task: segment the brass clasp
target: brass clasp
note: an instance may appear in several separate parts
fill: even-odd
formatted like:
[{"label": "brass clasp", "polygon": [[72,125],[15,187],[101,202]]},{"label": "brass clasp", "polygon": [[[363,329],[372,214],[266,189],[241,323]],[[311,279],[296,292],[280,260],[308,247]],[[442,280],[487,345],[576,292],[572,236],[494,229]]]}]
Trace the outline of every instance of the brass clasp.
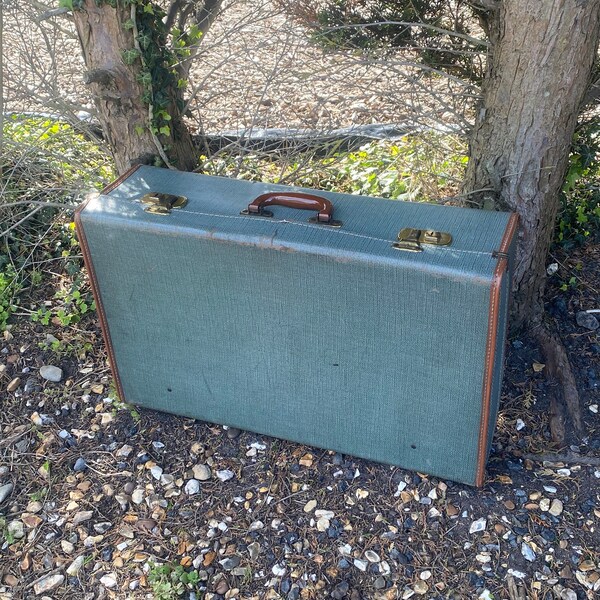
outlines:
[{"label": "brass clasp", "polygon": [[171,194],[152,192],[146,194],[141,198],[141,202],[147,205],[145,211],[153,214],[168,215],[173,208],[181,208],[187,204],[187,198],[183,196],[179,196]]},{"label": "brass clasp", "polygon": [[451,244],[452,240],[451,234],[447,233],[430,230],[423,230],[412,228],[404,228],[399,232],[397,238],[399,240],[391,245],[396,249],[413,252],[419,252],[423,251],[421,244],[441,246]]}]

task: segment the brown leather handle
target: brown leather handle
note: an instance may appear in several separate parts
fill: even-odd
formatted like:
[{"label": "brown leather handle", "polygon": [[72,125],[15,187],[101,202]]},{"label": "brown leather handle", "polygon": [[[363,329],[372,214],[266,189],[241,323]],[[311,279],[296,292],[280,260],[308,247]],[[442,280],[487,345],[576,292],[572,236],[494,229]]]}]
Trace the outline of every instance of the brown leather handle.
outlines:
[{"label": "brown leather handle", "polygon": [[297,209],[318,211],[316,221],[322,223],[333,223],[333,204],[328,200],[322,197],[310,194],[299,192],[269,192],[259,196],[249,204],[247,210],[249,214],[262,214],[264,207],[276,205]]}]

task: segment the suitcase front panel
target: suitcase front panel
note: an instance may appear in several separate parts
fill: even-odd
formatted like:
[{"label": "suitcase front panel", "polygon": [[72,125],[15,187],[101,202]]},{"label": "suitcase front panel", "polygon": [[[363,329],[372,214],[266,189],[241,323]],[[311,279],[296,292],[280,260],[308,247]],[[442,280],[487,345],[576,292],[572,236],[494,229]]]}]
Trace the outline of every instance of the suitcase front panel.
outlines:
[{"label": "suitcase front panel", "polygon": [[151,230],[122,220],[87,223],[83,220],[126,402],[275,436],[405,467],[468,483],[475,483],[490,289],[488,282],[401,268],[385,260],[353,260],[219,241],[196,235]]}]

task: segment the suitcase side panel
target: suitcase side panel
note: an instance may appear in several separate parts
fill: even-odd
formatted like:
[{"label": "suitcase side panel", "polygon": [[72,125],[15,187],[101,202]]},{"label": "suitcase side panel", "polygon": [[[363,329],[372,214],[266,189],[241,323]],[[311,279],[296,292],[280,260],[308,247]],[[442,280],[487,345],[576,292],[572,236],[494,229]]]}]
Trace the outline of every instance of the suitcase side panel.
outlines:
[{"label": "suitcase side panel", "polygon": [[471,484],[476,483],[484,356],[487,338],[489,285],[486,281],[454,278],[417,269],[398,268],[387,261],[377,264],[238,244],[132,226],[125,221],[84,217],[82,227],[92,252],[100,297],[104,302],[104,327],[114,346],[113,366],[118,365],[127,402],[229,425],[426,472]]},{"label": "suitcase side panel", "polygon": [[491,447],[500,401],[503,374],[506,339],[508,331],[508,311],[512,283],[511,270],[516,249],[516,232],[518,224],[518,218],[517,214],[512,214],[498,251],[499,255],[498,262],[495,270],[490,295],[490,305],[488,339],[486,350],[486,361],[483,391],[483,407],[479,446],[479,456],[476,485],[483,486],[485,473],[485,466]]}]

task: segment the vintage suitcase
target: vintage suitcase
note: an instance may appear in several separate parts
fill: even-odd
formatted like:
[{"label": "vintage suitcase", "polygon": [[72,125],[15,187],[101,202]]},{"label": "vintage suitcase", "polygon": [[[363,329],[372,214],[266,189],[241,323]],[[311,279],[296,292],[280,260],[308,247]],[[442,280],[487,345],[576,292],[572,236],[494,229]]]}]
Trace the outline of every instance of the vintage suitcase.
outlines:
[{"label": "vintage suitcase", "polygon": [[76,222],[119,395],[127,402],[383,462],[469,484],[481,485],[496,419],[500,394],[516,217],[510,214],[323,192],[198,175],[144,166],[134,169],[78,209]]}]

